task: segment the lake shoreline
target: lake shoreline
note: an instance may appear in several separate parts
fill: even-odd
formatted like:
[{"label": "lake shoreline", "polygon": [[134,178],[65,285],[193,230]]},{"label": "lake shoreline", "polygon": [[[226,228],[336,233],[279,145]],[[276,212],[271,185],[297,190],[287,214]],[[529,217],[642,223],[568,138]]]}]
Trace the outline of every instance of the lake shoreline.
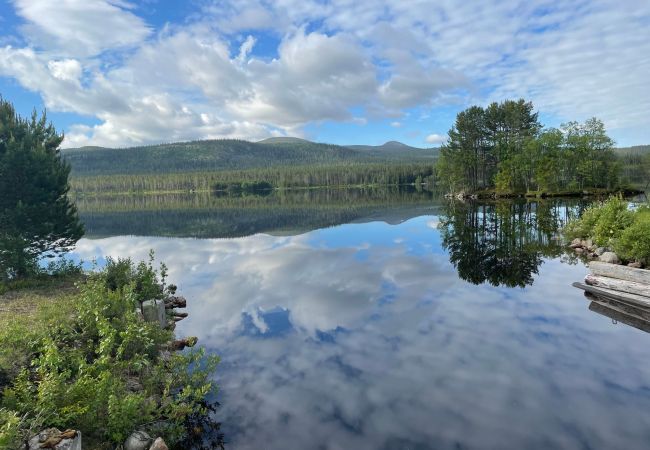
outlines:
[{"label": "lake shoreline", "polygon": [[623,188],[621,189],[598,189],[570,191],[550,192],[499,192],[491,190],[485,191],[449,193],[445,194],[445,198],[455,198],[461,200],[471,199],[476,200],[501,199],[534,198],[534,199],[555,198],[570,198],[599,197],[619,194],[625,197],[630,197],[646,193],[640,189],[632,188]]}]

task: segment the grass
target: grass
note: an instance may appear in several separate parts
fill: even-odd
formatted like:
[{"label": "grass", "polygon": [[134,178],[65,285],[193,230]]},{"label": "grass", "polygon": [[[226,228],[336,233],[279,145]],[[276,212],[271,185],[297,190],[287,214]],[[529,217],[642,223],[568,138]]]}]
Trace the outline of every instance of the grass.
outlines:
[{"label": "grass", "polygon": [[14,320],[18,316],[34,316],[40,306],[54,303],[68,296],[79,292],[75,284],[83,279],[83,275],[68,275],[64,276],[54,275],[44,275],[35,278],[0,284],[0,328],[8,321]]}]

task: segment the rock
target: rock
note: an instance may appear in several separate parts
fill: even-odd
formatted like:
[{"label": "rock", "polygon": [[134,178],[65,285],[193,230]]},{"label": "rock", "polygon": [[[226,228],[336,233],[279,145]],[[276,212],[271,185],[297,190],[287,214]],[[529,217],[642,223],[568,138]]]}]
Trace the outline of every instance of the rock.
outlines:
[{"label": "rock", "polygon": [[168,448],[166,444],[162,438],[158,437],[153,443],[149,449],[150,450],[168,450]]},{"label": "rock", "polygon": [[160,300],[149,300],[142,303],[142,310],[145,321],[150,322],[158,322],[163,329],[167,324],[166,316],[165,305],[164,301]]},{"label": "rock", "polygon": [[600,256],[605,253],[606,249],[603,247],[597,247],[594,253],[598,256]]},{"label": "rock", "polygon": [[595,248],[592,240],[591,239],[587,239],[585,242],[585,247],[590,250],[593,251],[594,247]]},{"label": "rock", "polygon": [[152,442],[152,438],[144,431],[134,431],[126,440],[124,444],[124,450],[148,450],[150,447]]},{"label": "rock", "polygon": [[628,267],[637,268],[642,268],[642,266],[641,262],[637,261],[635,261],[627,264]]},{"label": "rock", "polygon": [[182,350],[186,347],[191,347],[195,346],[198,341],[198,337],[189,337],[179,340],[175,340],[171,342],[170,349],[173,351],[178,351]]},{"label": "rock", "polygon": [[585,252],[585,249],[581,247],[578,247],[574,249],[576,253],[581,254]]},{"label": "rock", "polygon": [[28,441],[28,450],[46,449],[63,450],[81,450],[82,446],[81,441],[81,434],[79,431],[69,429],[62,432],[55,428],[51,428],[45,430],[34,436]]},{"label": "rock", "polygon": [[578,238],[574,239],[573,239],[571,243],[571,246],[575,245],[577,248],[577,246],[581,246],[581,240]]},{"label": "rock", "polygon": [[128,377],[126,380],[126,389],[132,392],[139,392],[144,390],[144,388],[140,382],[137,378],[138,377]]},{"label": "rock", "polygon": [[605,252],[599,257],[599,261],[600,261],[613,264],[620,264],[620,260],[617,255],[613,252]]}]

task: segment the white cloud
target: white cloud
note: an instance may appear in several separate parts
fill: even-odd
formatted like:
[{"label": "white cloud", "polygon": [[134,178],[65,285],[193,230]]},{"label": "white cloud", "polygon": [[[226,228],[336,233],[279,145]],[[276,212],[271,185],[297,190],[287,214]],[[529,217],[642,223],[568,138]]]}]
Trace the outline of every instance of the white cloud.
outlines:
[{"label": "white cloud", "polygon": [[430,134],[426,136],[425,140],[427,143],[434,144],[440,144],[444,143],[447,139],[447,137],[443,135],[437,134],[433,133],[435,134]]},{"label": "white cloud", "polygon": [[[614,0],[583,1],[512,0],[484,3],[375,1],[371,2],[292,0],[269,2],[260,0],[220,1],[204,7],[202,20],[167,27],[155,36],[129,3],[115,0],[80,1],[15,0],[16,12],[27,21],[22,30],[29,46],[0,48],[0,74],[17,79],[26,88],[41,94],[48,108],[96,117],[101,123],[93,128],[75,127],[67,142],[108,142],[118,145],[210,136],[260,138],[279,132],[300,135],[305,124],[327,120],[364,123],[369,119],[403,119],[410,108],[428,111],[440,105],[464,106],[515,97],[531,98],[538,110],[564,120],[600,116],[610,129],[625,129],[646,136],[650,97],[645,78],[650,71],[650,59],[639,56],[650,54],[650,4]],[[281,41],[274,56],[257,56],[254,30],[273,32]]]},{"label": "white cloud", "polygon": [[144,21],[127,9],[129,5],[125,2],[106,0],[56,0],[14,0],[17,14],[27,21],[24,31],[28,39],[35,45],[57,54],[69,56],[91,56],[107,49],[129,46],[139,43],[151,32]]},{"label": "white cloud", "polygon": [[398,121],[394,121],[393,123],[392,121],[390,125],[393,127],[398,128],[402,126],[402,123]]}]

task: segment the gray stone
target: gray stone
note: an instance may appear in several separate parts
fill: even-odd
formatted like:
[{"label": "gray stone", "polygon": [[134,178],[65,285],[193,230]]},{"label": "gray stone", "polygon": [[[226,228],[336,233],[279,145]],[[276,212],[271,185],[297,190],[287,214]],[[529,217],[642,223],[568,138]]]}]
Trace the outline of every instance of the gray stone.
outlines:
[{"label": "gray stone", "polygon": [[124,444],[124,450],[148,450],[152,443],[152,439],[146,432],[142,431],[134,431],[126,440]]},{"label": "gray stone", "polygon": [[160,300],[150,300],[143,302],[142,306],[143,316],[145,321],[150,322],[158,322],[160,326],[164,328],[167,324],[165,305],[164,301]]},{"label": "gray stone", "polygon": [[169,450],[168,447],[164,441],[161,437],[158,437],[151,446],[149,450]]},{"label": "gray stone", "polygon": [[606,249],[603,247],[598,247],[597,249],[596,247],[595,254],[598,256],[600,256],[605,253]]},{"label": "gray stone", "polygon": [[599,261],[600,261],[613,264],[620,264],[620,260],[617,255],[613,252],[605,252],[599,257]]},{"label": "gray stone", "polygon": [[642,268],[642,266],[641,262],[637,261],[635,261],[627,264],[628,267],[637,268]]}]

